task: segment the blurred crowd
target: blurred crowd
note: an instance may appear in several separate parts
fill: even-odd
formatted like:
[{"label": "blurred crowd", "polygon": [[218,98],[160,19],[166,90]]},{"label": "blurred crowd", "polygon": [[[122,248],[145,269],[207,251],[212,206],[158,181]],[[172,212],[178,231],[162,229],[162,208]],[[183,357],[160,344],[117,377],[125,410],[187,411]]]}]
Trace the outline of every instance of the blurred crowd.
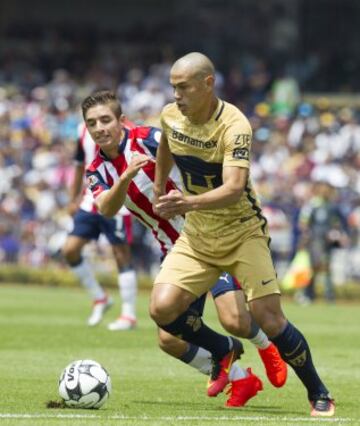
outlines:
[{"label": "blurred crowd", "polygon": [[[137,123],[158,125],[158,116],[162,107],[172,100],[172,90],[168,83],[170,61],[164,61],[147,68],[132,66],[116,74],[117,68],[109,56],[101,68],[95,64],[80,76],[59,67],[51,76],[43,75],[38,69],[30,67],[11,67],[11,72],[5,68],[0,73],[0,257],[3,262],[15,262],[38,267],[54,260],[67,232],[71,226],[71,218],[67,212],[68,190],[73,174],[73,157],[78,126],[82,119],[79,108],[80,100],[97,88],[110,88],[117,91],[127,117]],[[286,72],[274,78],[264,62],[258,59],[245,69],[236,64],[226,72],[217,74],[217,89],[220,97],[239,106],[250,119],[253,129],[252,166],[251,172],[270,224],[276,261],[287,263],[295,253],[299,238],[298,216],[302,207],[312,196],[313,182],[326,181],[334,188],[334,196],[351,229],[351,244],[348,250],[358,254],[360,214],[360,111],[346,106],[334,107],[327,98],[319,98],[313,103],[303,102],[298,82]],[[139,268],[149,271],[156,256],[156,245],[141,226],[137,224],[135,235],[135,259]],[[101,243],[96,249],[99,256],[107,256],[106,243]],[[353,276],[360,276],[354,265]],[[150,250],[155,256],[143,255]]]}]

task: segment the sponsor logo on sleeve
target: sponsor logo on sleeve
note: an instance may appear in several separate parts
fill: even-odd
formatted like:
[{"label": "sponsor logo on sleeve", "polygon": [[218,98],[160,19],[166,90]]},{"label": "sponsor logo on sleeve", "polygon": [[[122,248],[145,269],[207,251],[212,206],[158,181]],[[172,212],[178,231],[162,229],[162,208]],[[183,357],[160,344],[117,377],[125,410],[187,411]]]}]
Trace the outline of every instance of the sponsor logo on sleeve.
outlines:
[{"label": "sponsor logo on sleeve", "polygon": [[235,136],[234,145],[238,147],[244,147],[249,146],[251,139],[251,135],[249,134],[236,134],[238,135],[233,135]]},{"label": "sponsor logo on sleeve", "polygon": [[234,159],[241,160],[249,160],[249,150],[246,148],[235,148],[232,155]]},{"label": "sponsor logo on sleeve", "polygon": [[89,189],[93,189],[99,181],[99,179],[94,175],[89,175],[87,180],[88,182],[88,186],[91,188]]}]

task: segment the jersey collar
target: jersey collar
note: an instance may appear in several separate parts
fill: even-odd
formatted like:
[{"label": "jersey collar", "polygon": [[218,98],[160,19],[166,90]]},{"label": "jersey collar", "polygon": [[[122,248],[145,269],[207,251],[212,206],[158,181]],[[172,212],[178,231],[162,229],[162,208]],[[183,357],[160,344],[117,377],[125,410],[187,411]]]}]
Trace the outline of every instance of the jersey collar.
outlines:
[{"label": "jersey collar", "polygon": [[124,151],[127,143],[127,141],[129,137],[129,130],[125,128],[124,129],[124,136],[122,140],[121,140],[119,144],[118,149],[119,154],[123,154]]},{"label": "jersey collar", "polygon": [[218,101],[217,107],[212,116],[210,120],[214,119],[214,121],[218,121],[224,109],[225,105],[224,101],[217,97]]}]

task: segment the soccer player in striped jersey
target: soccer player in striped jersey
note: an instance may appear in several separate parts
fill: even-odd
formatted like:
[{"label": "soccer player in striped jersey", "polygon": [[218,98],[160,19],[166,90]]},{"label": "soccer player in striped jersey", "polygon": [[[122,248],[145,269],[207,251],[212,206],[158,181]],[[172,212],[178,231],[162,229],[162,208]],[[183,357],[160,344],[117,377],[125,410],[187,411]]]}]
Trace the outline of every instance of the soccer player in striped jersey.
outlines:
[{"label": "soccer player in striped jersey", "polygon": [[[97,280],[89,262],[82,254],[83,247],[92,240],[97,240],[100,234],[104,234],[111,245],[118,270],[118,281],[122,304],[122,312],[118,319],[107,326],[111,330],[126,330],[134,328],[136,321],[136,312],[135,308],[137,289],[136,273],[131,264],[131,254],[129,245],[132,237],[131,230],[131,215],[124,206],[114,218],[109,219],[98,213],[91,191],[84,187],[84,176],[86,167],[93,161],[97,154],[98,148],[85,127],[82,123],[79,127],[79,135],[75,157],[75,167],[74,178],[70,190],[70,201],[68,209],[74,220],[73,229],[68,236],[62,249],[63,256],[69,265],[72,271],[78,278],[83,286],[88,292],[93,302],[92,312],[87,322],[89,326],[95,326],[101,321],[105,312],[113,303]],[[125,123],[128,127],[132,123]]]},{"label": "soccer player in striped jersey", "polygon": [[[96,158],[87,170],[88,184],[92,191],[101,212],[111,217],[124,205],[147,227],[152,230],[155,237],[159,242],[164,255],[169,251],[176,240],[183,225],[183,217],[179,216],[169,220],[163,220],[153,212],[151,203],[153,198],[154,160],[160,136],[160,130],[149,127],[138,127],[127,131],[122,124],[124,118],[119,110],[119,103],[114,94],[110,92],[98,92],[85,99],[82,105],[85,122],[100,150]],[[227,274],[222,276],[212,290],[221,323],[232,334],[249,338],[258,348],[265,365],[269,379],[277,387],[282,386],[286,379],[286,367],[275,348],[269,341],[266,336],[252,320],[246,310],[242,293],[234,280]],[[169,354],[180,359],[208,375],[211,370],[211,355],[208,350],[176,339],[164,331],[159,330],[160,347]],[[230,372],[230,378],[232,382],[232,394],[227,402],[227,406],[241,406],[261,389],[261,381],[249,371],[242,370],[235,363]],[[167,190],[175,189],[178,176],[174,169],[167,184]],[[206,298],[202,297],[196,304],[196,309],[202,314],[203,304]]]}]

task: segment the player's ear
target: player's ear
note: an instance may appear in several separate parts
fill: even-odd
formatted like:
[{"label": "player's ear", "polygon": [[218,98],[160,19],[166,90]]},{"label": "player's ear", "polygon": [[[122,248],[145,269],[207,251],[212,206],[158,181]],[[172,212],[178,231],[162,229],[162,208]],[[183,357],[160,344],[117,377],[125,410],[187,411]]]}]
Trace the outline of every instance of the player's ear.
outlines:
[{"label": "player's ear", "polygon": [[209,75],[204,78],[205,83],[206,87],[208,91],[212,91],[214,87],[215,81],[215,79],[213,75]]},{"label": "player's ear", "polygon": [[123,114],[121,114],[120,118],[119,116],[119,121],[122,126],[124,127],[126,119],[126,116]]}]

